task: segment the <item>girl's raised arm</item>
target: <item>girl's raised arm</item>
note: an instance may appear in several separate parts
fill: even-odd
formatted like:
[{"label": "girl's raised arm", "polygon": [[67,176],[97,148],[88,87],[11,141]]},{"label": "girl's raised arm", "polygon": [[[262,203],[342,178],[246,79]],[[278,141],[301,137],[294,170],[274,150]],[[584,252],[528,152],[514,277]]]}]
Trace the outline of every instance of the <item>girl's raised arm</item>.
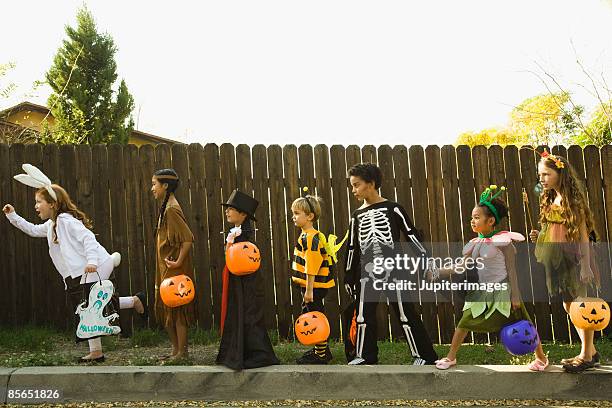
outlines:
[{"label": "girl's raised arm", "polygon": [[33,224],[27,221],[20,216],[14,211],[8,212],[10,213],[5,213],[7,218],[11,224],[22,231],[28,235],[32,237],[47,237],[48,232],[52,222],[50,219],[43,224]]}]

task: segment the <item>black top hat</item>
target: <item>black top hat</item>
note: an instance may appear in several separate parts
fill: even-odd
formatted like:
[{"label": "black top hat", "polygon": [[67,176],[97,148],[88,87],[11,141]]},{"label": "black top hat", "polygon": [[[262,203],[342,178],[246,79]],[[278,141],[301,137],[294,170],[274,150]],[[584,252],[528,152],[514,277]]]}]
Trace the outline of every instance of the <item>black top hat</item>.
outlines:
[{"label": "black top hat", "polygon": [[234,190],[228,199],[226,203],[220,204],[223,206],[227,206],[232,207],[238,210],[247,214],[252,220],[256,221],[254,214],[258,206],[259,202],[252,197],[238,190]]}]

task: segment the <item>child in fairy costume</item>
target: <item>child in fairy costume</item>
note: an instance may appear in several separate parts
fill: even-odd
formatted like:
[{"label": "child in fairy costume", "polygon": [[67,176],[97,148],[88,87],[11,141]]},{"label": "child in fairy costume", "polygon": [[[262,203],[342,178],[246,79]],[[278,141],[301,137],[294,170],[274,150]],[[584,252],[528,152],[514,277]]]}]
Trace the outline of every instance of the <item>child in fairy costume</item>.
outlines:
[{"label": "child in fairy costume", "polygon": [[[474,232],[478,233],[478,237],[471,240],[463,249],[464,261],[469,258],[480,261],[477,264],[478,281],[484,283],[506,283],[508,289],[489,292],[478,290],[468,291],[463,309],[463,315],[458,324],[454,334],[449,352],[446,357],[436,361],[436,368],[445,370],[457,364],[457,352],[469,331],[483,333],[498,332],[503,326],[522,319],[531,320],[521,300],[515,266],[516,251],[512,242],[525,240],[524,236],[519,233],[499,230],[495,228],[508,214],[508,210],[504,203],[497,198],[506,188],[502,187],[497,193],[497,186],[492,185],[483,192],[478,203],[472,211],[471,227]],[[527,366],[531,371],[543,371],[549,365],[540,343],[535,351],[536,359]],[[464,271],[465,262],[461,268],[454,267],[435,270],[428,273],[428,279],[434,280]]]},{"label": "child in fairy costume", "polygon": [[[593,231],[594,225],[593,217],[586,198],[586,193],[573,168],[565,158],[545,152],[541,156],[538,166],[539,181],[543,189],[540,201],[540,215],[541,231],[533,230],[530,234],[531,241],[536,242],[535,255],[538,261],[544,266],[548,291],[550,296],[560,295],[565,309],[568,313],[572,301],[579,297],[586,297],[589,284],[599,286],[599,273],[589,238],[589,231]],[[561,360],[565,371],[577,373],[599,364],[600,358],[594,344],[594,331],[576,328],[582,343],[580,354],[573,358]]]}]

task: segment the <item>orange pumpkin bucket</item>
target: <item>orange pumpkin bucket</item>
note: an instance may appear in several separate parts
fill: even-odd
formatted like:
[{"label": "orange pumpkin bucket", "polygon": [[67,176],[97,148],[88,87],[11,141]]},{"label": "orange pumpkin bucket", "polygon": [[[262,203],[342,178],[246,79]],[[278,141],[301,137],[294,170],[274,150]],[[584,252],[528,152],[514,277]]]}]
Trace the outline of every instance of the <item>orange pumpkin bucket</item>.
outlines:
[{"label": "orange pumpkin bucket", "polygon": [[330,333],[330,328],[328,320],[324,314],[320,312],[315,311],[305,313],[298,317],[294,326],[296,337],[300,343],[306,346],[311,346],[326,341]]},{"label": "orange pumpkin bucket", "polygon": [[572,323],[578,328],[586,330],[602,330],[606,328],[610,321],[610,307],[605,301],[599,298],[578,298],[571,303],[570,310],[569,312]]},{"label": "orange pumpkin bucket", "polygon": [[160,296],[164,304],[169,307],[178,307],[190,303],[195,298],[195,290],[193,282],[187,275],[177,275],[163,280],[160,286]]},{"label": "orange pumpkin bucket", "polygon": [[247,275],[255,272],[259,269],[261,261],[261,255],[257,246],[250,242],[247,241],[235,243],[229,246],[226,252],[226,265],[230,272],[235,275]]}]

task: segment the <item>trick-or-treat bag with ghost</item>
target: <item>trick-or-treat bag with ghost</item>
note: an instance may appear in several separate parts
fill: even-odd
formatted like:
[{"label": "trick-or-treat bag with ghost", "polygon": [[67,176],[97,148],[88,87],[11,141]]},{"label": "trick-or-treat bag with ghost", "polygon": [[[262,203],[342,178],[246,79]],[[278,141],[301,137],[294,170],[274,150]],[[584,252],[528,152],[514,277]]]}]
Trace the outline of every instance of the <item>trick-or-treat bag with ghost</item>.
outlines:
[{"label": "trick-or-treat bag with ghost", "polygon": [[121,330],[119,326],[112,325],[111,322],[118,321],[119,315],[115,312],[111,313],[107,316],[104,315],[105,308],[110,302],[114,292],[114,288],[113,283],[109,280],[101,280],[92,285],[89,294],[89,299],[78,306],[75,313],[81,317],[76,331],[77,338],[86,339],[102,336],[119,334]]}]

